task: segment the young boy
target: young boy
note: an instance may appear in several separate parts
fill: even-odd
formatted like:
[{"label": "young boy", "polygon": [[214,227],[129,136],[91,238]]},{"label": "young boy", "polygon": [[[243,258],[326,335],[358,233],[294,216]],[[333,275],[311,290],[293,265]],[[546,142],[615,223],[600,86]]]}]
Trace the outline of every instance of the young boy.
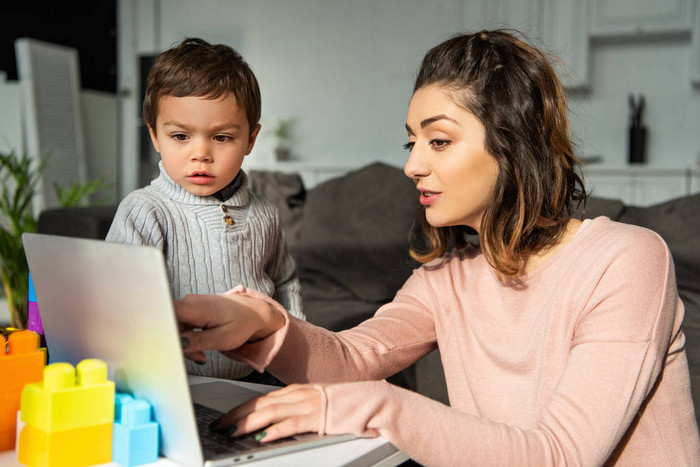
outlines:
[{"label": "young boy", "polygon": [[[149,74],[143,109],[143,118],[148,127],[153,144],[162,159],[159,163],[160,175],[147,186],[129,194],[121,201],[106,241],[155,246],[163,250],[172,293],[176,300],[190,294],[222,293],[239,284],[255,289],[276,299],[297,316],[303,318],[300,287],[295,262],[288,252],[277,209],[262,197],[249,191],[247,176],[241,169],[243,158],[251,152],[260,129],[261,98],[257,80],[248,65],[236,51],[225,45],[212,45],[201,39],[191,38],[160,54]],[[187,359],[187,373],[238,380],[252,373],[252,367],[232,360],[214,352],[208,352],[206,364],[198,365]]]}]

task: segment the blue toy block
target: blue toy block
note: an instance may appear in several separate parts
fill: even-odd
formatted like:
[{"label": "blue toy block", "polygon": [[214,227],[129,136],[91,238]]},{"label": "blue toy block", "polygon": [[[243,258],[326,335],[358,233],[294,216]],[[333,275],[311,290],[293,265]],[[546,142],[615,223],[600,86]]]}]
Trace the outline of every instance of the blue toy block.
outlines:
[{"label": "blue toy block", "polygon": [[142,399],[136,399],[129,395],[120,393],[115,396],[115,412],[113,432],[112,461],[123,466],[128,467],[155,462],[158,457],[158,425],[152,418],[152,406],[146,401]]},{"label": "blue toy block", "polygon": [[31,302],[37,302],[37,300],[33,283],[31,275],[29,272],[28,277],[28,301]]}]

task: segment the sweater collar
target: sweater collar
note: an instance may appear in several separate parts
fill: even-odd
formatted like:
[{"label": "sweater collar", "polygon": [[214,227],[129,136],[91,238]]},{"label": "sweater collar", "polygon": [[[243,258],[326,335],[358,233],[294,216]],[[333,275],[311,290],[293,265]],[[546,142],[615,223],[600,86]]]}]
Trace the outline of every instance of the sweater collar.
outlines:
[{"label": "sweater collar", "polygon": [[[238,175],[232,183],[218,193],[224,192],[229,197],[221,201],[213,196],[200,196],[190,193],[177,183],[168,175],[163,166],[162,161],[159,161],[158,165],[160,173],[158,177],[151,182],[152,187],[162,192],[175,201],[185,204],[196,205],[216,205],[225,204],[228,206],[243,206],[247,204],[249,199],[248,188],[248,178],[246,173],[241,169]],[[238,187],[232,191],[231,187]]]}]

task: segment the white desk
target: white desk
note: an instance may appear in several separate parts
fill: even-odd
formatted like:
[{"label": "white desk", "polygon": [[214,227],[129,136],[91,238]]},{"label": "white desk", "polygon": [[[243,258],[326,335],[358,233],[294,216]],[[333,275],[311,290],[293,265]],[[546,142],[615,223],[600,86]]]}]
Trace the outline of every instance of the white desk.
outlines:
[{"label": "white desk", "polygon": [[[396,466],[407,460],[407,456],[385,439],[381,438],[362,438],[290,453],[282,456],[268,458],[250,462],[240,465],[255,467],[287,467],[291,466],[322,467],[342,466],[355,467],[363,467],[367,466],[386,467]],[[0,455],[0,467],[24,467],[18,462],[15,451],[2,451]],[[162,457],[157,462],[144,465],[163,467],[183,467],[178,463]],[[190,384],[195,384],[209,380],[209,378],[189,376]],[[118,466],[118,464],[110,463],[102,466]]]},{"label": "white desk", "polygon": [[[360,467],[368,466],[385,467],[396,466],[409,458],[387,441],[381,438],[365,438],[321,447],[309,450],[299,451],[282,456],[252,462],[240,465],[255,467],[287,467],[291,466],[322,467],[337,466]],[[2,451],[0,455],[0,467],[25,467],[17,459],[15,451]],[[158,467],[182,467],[182,465],[165,458],[160,458],[157,462],[143,465]],[[118,467],[118,464],[110,463],[102,466]]]}]

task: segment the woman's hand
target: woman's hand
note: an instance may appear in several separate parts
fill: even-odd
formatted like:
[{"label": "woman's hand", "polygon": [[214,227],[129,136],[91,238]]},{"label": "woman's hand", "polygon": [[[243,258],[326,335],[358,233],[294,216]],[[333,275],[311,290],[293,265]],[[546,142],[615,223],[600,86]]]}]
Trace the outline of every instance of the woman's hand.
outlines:
[{"label": "woman's hand", "polygon": [[238,348],[246,343],[264,338],[284,326],[285,318],[280,312],[264,301],[238,294],[216,295],[198,295],[192,294],[174,302],[175,313],[179,323],[185,357],[202,363],[206,360],[203,350],[213,349],[224,352]]},{"label": "woman's hand", "polygon": [[250,433],[256,433],[256,439],[265,442],[272,441],[298,434],[310,432],[319,432],[321,426],[325,403],[321,385],[313,384],[300,385],[296,384],[263,395],[249,401],[233,409],[223,416],[212,428],[216,430],[230,430],[232,438]]}]

